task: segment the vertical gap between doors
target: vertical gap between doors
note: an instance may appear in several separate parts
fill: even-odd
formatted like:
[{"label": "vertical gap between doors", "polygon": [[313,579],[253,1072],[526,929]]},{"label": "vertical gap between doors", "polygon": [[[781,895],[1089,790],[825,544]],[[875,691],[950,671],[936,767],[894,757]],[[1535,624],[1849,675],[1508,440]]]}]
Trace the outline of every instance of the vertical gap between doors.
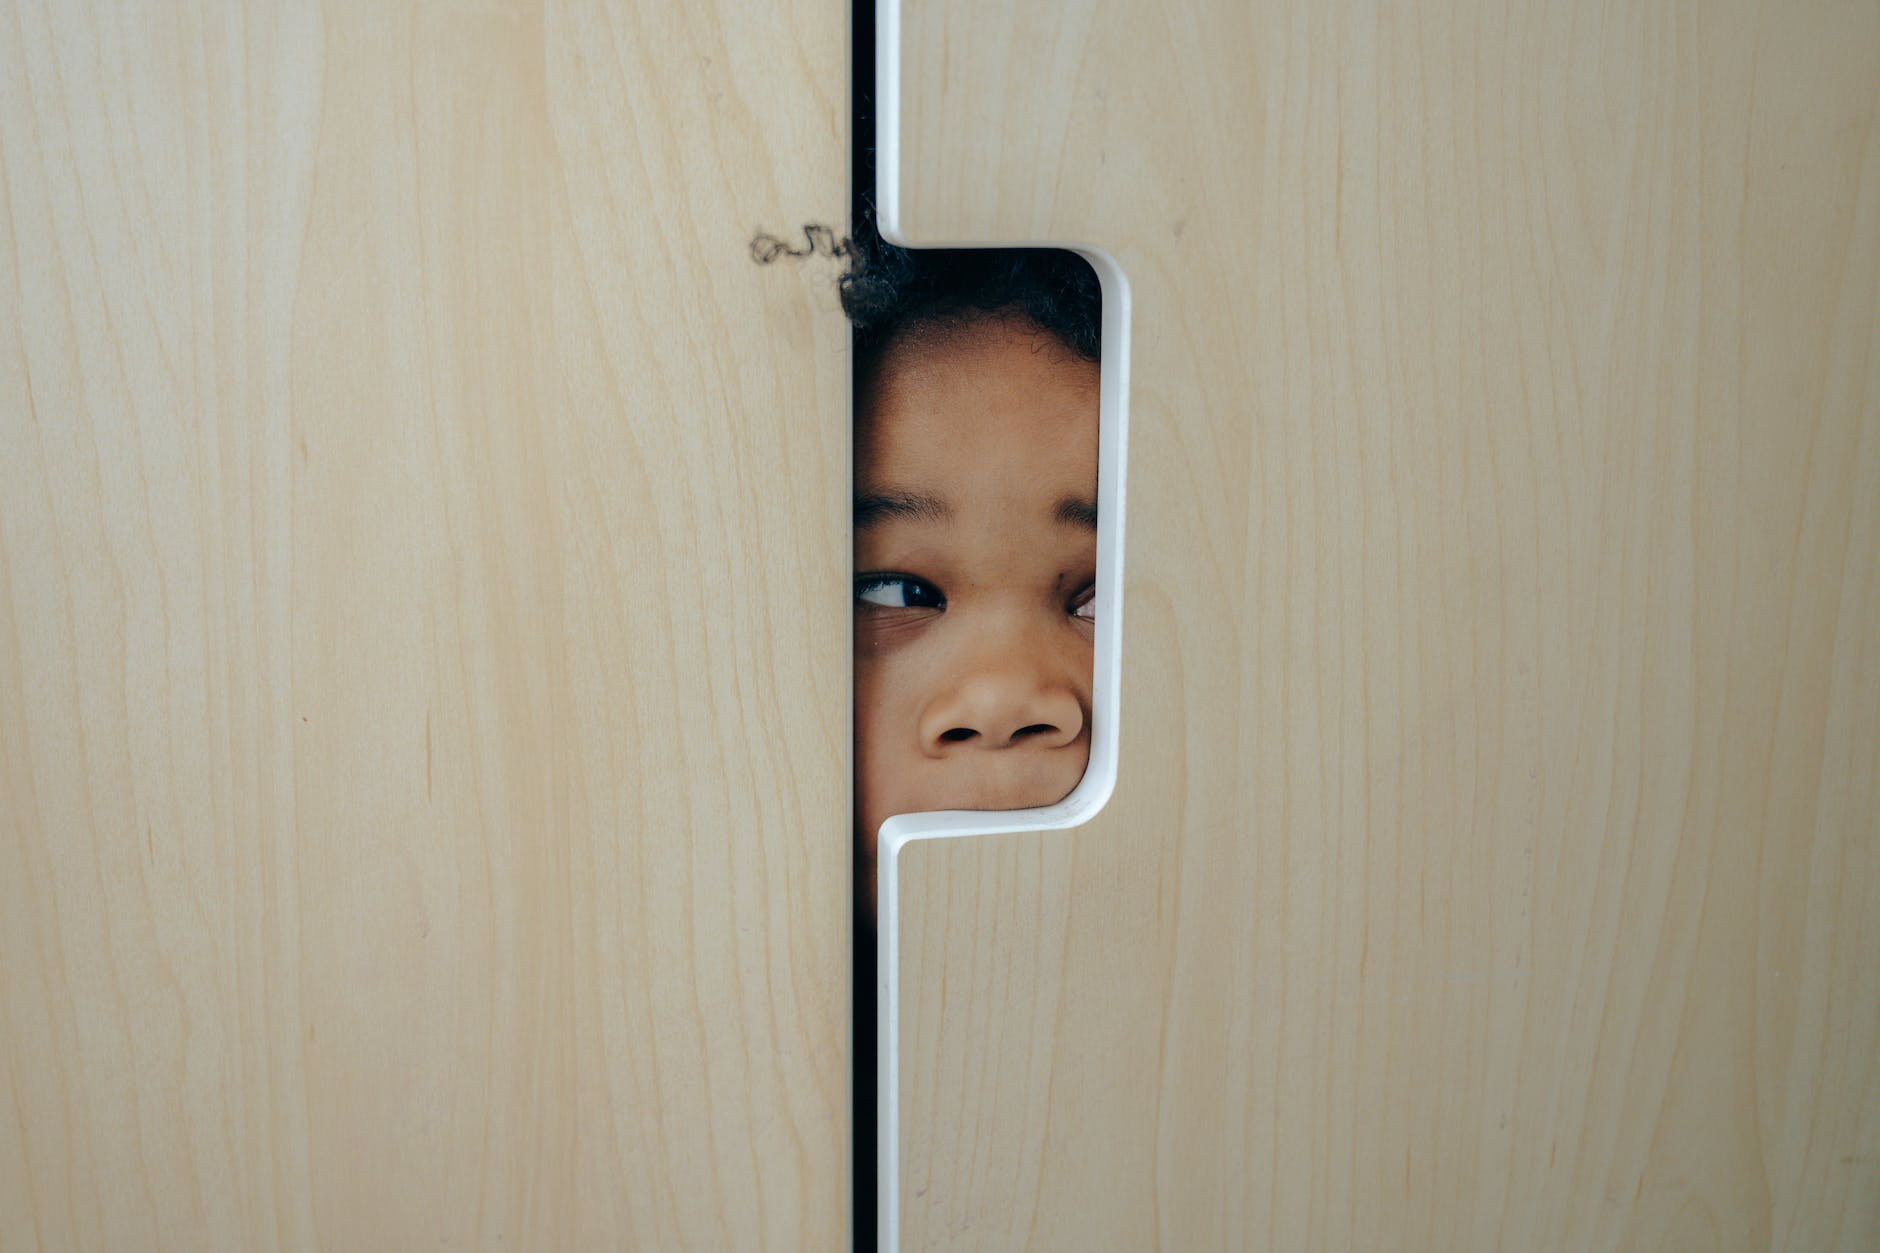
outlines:
[{"label": "vertical gap between doors", "polygon": [[[859,853],[857,832],[851,827],[850,844],[854,878],[851,1054],[852,1062],[851,1131],[852,1187],[851,1247],[858,1253],[872,1253],[878,1247],[878,1216],[877,1077],[878,1073],[877,934],[871,917],[869,885],[864,881],[864,862]],[[875,72],[875,0],[851,0],[851,141],[850,226],[864,219],[875,194],[876,165]],[[852,410],[850,425],[852,449],[854,424]]]}]

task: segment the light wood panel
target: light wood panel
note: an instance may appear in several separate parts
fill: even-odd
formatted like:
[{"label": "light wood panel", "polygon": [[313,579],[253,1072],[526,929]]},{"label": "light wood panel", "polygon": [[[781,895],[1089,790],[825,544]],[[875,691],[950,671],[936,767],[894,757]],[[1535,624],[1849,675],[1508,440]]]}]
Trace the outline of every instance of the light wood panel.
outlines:
[{"label": "light wood panel", "polygon": [[23,1],[0,5],[0,1221],[0,1249],[838,1249],[848,1240],[848,333],[829,283],[748,260],[750,232],[843,213],[847,182],[846,9],[817,0],[766,3],[105,5]]},{"label": "light wood panel", "polygon": [[1880,132],[1880,15],[1871,4],[1420,4],[907,0],[902,34],[901,227],[912,240],[1074,240],[1111,249],[1134,287],[1134,338],[1120,773],[1112,802],[1072,832],[916,842],[901,852],[903,1249],[1865,1250],[1880,1247]]}]

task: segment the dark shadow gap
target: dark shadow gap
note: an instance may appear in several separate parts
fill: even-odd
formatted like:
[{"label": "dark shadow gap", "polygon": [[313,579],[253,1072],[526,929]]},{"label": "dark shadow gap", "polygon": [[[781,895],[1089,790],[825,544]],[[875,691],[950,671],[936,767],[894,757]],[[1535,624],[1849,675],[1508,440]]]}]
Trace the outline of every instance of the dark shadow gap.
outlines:
[{"label": "dark shadow gap", "polygon": [[[864,863],[852,829],[851,845],[855,879],[853,898],[853,998],[851,1044],[853,1082],[851,1104],[853,1182],[852,1247],[857,1253],[873,1253],[878,1247],[877,1079],[878,1075],[877,1014],[877,937],[871,917],[869,885],[864,881]],[[851,59],[851,151],[850,224],[872,217],[876,173],[875,76],[875,0],[852,0]]]}]

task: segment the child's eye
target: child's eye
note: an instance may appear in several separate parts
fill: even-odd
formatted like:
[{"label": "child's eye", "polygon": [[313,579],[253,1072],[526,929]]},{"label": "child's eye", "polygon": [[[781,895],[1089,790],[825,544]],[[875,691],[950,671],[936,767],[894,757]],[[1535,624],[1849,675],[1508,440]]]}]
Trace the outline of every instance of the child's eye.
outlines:
[{"label": "child's eye", "polygon": [[944,609],[946,604],[944,594],[931,583],[906,575],[870,575],[857,578],[855,594],[858,602],[889,608],[911,608]]},{"label": "child's eye", "polygon": [[1073,616],[1087,621],[1094,621],[1096,616],[1095,599],[1095,585],[1093,584],[1083,589],[1071,602],[1069,610]]}]

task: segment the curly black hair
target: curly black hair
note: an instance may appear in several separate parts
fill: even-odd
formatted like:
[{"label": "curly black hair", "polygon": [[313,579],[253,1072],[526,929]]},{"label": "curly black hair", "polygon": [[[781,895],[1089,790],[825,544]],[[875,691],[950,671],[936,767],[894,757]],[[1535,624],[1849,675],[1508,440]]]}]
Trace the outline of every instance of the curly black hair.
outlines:
[{"label": "curly black hair", "polygon": [[919,329],[957,325],[982,315],[1017,314],[1085,360],[1100,361],[1101,289],[1095,270],[1080,255],[1066,250],[1035,248],[987,249],[905,249],[881,239],[872,215],[863,215],[849,238],[837,239],[827,226],[807,226],[801,248],[760,233],[750,245],[753,259],[765,265],[783,256],[804,257],[818,254],[847,259],[847,269],[838,282],[842,306],[854,326],[857,364],[866,377],[885,351],[906,333]]},{"label": "curly black hair", "polygon": [[904,332],[919,327],[954,324],[981,315],[1016,314],[1056,339],[1078,356],[1093,362],[1100,360],[1101,294],[1098,277],[1088,262],[1074,252],[1056,249],[905,249],[882,240],[870,219],[864,218],[847,244],[848,270],[840,280],[841,304],[856,329],[856,351],[864,370]]}]

